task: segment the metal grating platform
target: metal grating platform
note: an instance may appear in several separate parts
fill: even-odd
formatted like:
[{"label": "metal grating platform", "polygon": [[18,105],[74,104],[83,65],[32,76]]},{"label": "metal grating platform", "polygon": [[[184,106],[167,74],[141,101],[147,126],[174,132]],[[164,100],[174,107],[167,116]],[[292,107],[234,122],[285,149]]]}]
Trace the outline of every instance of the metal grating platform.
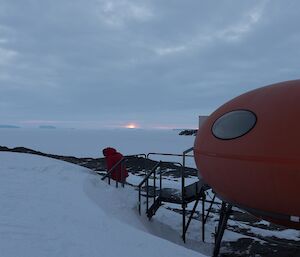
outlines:
[{"label": "metal grating platform", "polygon": [[[185,203],[189,203],[195,201],[200,193],[202,187],[203,192],[211,188],[206,184],[205,184],[203,180],[200,180],[196,182],[185,187],[184,191],[185,193],[184,201]],[[182,203],[182,195],[180,190],[169,188],[163,188],[160,193],[159,195],[162,202],[166,202],[180,204]]]}]

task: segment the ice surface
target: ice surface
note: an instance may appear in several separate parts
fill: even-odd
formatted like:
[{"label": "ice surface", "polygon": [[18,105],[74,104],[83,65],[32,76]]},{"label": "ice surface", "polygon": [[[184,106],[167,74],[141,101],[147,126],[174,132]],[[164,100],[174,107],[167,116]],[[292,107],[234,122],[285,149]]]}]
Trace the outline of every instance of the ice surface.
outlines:
[{"label": "ice surface", "polygon": [[107,257],[114,256],[147,257],[170,256],[174,257],[195,256],[199,257],[203,255],[149,234],[153,225],[137,214],[136,205],[136,191],[128,187],[117,189],[100,180],[99,176],[84,168],[52,159],[24,154],[1,152],[0,157],[0,172],[1,176],[0,185],[0,256],[13,257],[20,256],[25,257],[70,256],[103,256]]},{"label": "ice surface", "polygon": [[133,129],[87,130],[65,129],[55,129],[51,130],[35,129],[20,129],[16,130],[10,129],[1,129],[0,138],[0,145],[11,147],[21,146],[49,153],[61,155],[73,155],[79,157],[97,157],[102,156],[101,150],[108,146],[114,147],[121,151],[125,155],[133,154],[155,152],[160,152],[181,153],[188,148],[192,147],[194,142],[195,136],[178,136],[179,131],[173,130],[153,130]]}]

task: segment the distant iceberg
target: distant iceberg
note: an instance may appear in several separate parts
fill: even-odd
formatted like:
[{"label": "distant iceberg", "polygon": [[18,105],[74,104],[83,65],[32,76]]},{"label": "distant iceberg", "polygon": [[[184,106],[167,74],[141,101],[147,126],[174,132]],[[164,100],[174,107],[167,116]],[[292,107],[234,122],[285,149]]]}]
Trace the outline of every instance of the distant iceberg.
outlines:
[{"label": "distant iceberg", "polygon": [[19,128],[21,127],[13,125],[9,125],[3,124],[5,125],[0,125],[0,128],[5,128],[14,129]]},{"label": "distant iceberg", "polygon": [[56,129],[56,127],[51,125],[42,125],[38,127],[41,129]]}]

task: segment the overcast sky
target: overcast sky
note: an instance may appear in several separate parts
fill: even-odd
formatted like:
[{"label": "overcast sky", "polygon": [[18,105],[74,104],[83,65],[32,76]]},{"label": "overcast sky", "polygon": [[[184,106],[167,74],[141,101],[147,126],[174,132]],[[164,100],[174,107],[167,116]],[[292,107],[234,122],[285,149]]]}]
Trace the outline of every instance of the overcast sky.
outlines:
[{"label": "overcast sky", "polygon": [[197,127],[198,115],[209,114],[216,108],[232,98],[249,90],[272,83],[287,80],[300,78],[300,0],[285,1],[195,0],[38,0],[0,0],[0,124],[13,124],[23,126],[54,125],[61,127],[82,127],[93,128],[122,126],[133,121],[143,128],[156,127]]}]

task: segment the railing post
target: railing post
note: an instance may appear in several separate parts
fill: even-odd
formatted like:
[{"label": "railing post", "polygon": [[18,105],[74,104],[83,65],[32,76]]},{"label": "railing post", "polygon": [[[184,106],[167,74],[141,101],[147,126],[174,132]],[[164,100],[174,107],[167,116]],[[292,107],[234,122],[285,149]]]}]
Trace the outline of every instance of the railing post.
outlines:
[{"label": "railing post", "polygon": [[154,195],[153,200],[153,204],[154,204],[156,197],[156,173],[157,167],[154,172],[154,184],[153,182],[154,190],[153,191]]},{"label": "railing post", "polygon": [[182,168],[182,213],[183,211],[182,218],[182,236],[184,243],[186,242],[185,233],[186,228],[185,230],[186,223],[185,225],[186,222],[185,219],[186,214],[185,197],[184,198],[185,193],[184,182],[183,183],[184,175],[184,165]]},{"label": "railing post", "polygon": [[185,194],[185,158],[187,153],[193,150],[193,148],[190,148],[185,151],[184,151],[182,155],[183,159],[182,164],[182,173],[181,171],[182,185],[181,187],[182,191],[182,213],[183,211],[182,220],[182,237],[185,244],[186,240],[186,236],[185,238],[186,230],[186,211]]},{"label": "railing post", "polygon": [[205,194],[204,190],[200,190],[203,192],[202,199],[202,241],[205,242],[205,197],[206,199]]},{"label": "railing post", "polygon": [[122,161],[121,166],[121,180],[122,186],[124,189],[124,176],[123,171],[124,165]]},{"label": "railing post", "polygon": [[160,194],[161,196],[162,186],[162,171],[160,167]]},{"label": "railing post", "polygon": [[149,205],[148,198],[149,194],[149,190],[148,179],[146,181],[146,210],[148,213]]},{"label": "railing post", "polygon": [[117,162],[111,169],[107,171],[107,174],[102,177],[101,180],[105,180],[104,179],[111,176],[111,174],[116,168],[117,167],[126,159],[124,158],[123,158]]},{"label": "railing post", "polygon": [[141,215],[141,187],[139,187],[139,192],[138,205],[139,215]]},{"label": "railing post", "polygon": [[185,218],[186,214],[185,197],[185,183],[184,179],[185,179],[184,175],[185,169],[185,152],[183,152],[183,162],[181,175],[182,183],[181,188],[182,194],[182,209],[183,213],[182,220],[182,235],[184,243],[186,242],[185,234],[186,232],[186,222]]},{"label": "railing post", "polygon": [[145,155],[144,163],[145,177],[147,174],[147,158]]},{"label": "railing post", "polygon": [[[146,189],[146,213],[148,213],[149,209],[149,179],[152,174],[156,173],[156,170],[159,166],[161,162],[158,162],[147,175],[139,184],[138,186],[139,190],[139,212],[141,208],[141,188],[145,183]],[[154,175],[155,177],[156,179],[156,175]],[[156,183],[155,186],[156,188]]]}]

